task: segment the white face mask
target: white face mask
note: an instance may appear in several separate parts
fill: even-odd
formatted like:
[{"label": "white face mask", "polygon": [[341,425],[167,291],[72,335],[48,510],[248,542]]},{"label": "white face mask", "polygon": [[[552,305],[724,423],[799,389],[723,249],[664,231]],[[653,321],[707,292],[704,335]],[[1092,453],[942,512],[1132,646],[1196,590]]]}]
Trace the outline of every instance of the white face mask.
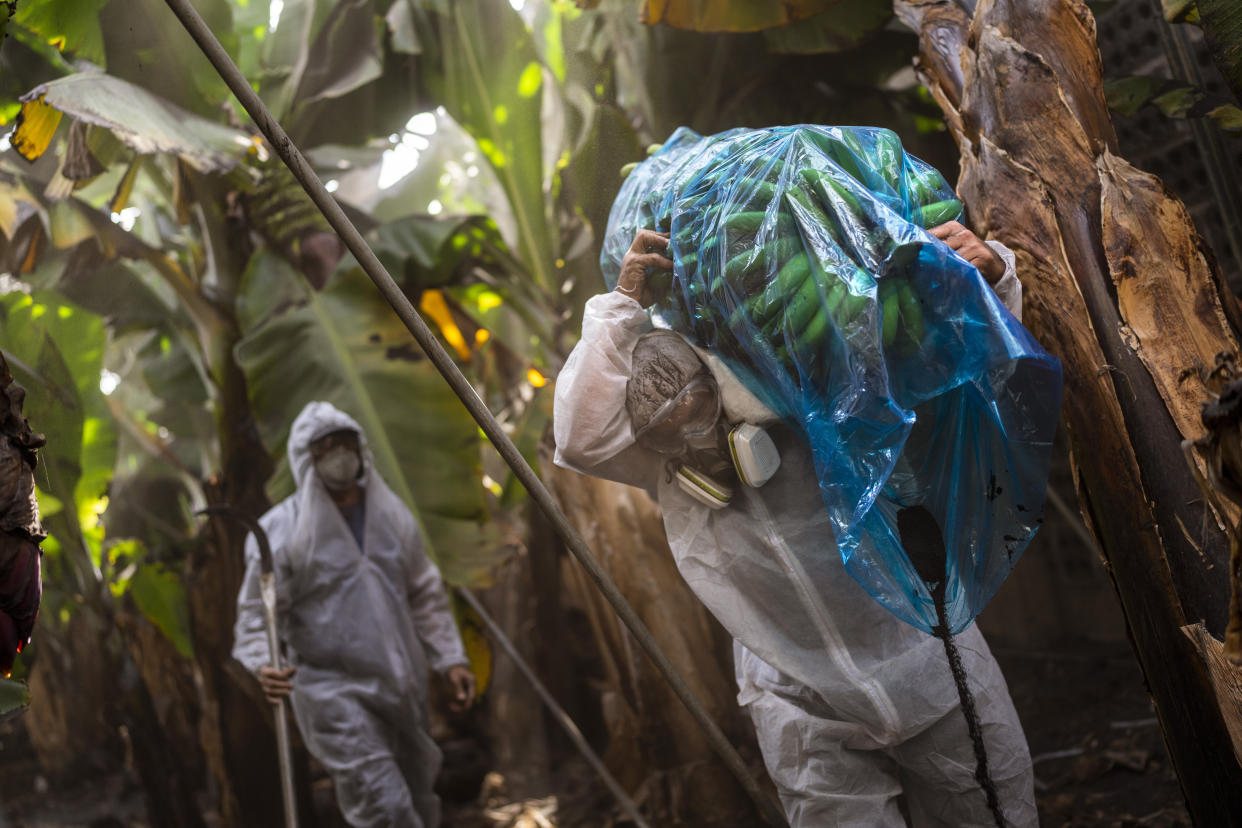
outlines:
[{"label": "white face mask", "polygon": [[330,450],[314,462],[316,471],[326,487],[335,491],[341,491],[349,488],[356,483],[361,467],[361,462],[357,451],[345,446],[338,446]]}]

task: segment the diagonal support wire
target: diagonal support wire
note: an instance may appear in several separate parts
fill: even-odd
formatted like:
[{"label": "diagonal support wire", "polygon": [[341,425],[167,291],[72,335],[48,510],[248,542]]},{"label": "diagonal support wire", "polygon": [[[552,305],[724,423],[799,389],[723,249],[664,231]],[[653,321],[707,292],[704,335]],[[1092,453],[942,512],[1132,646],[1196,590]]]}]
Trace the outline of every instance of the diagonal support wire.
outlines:
[{"label": "diagonal support wire", "polygon": [[647,627],[601,565],[475,391],[336,201],[329,194],[302,154],[260,99],[189,0],[165,0],[175,14],[299,182],[458,397],[551,523],[669,685],[702,729],[713,749],[739,782],[767,824],[773,828],[788,828],[788,824],[774,803],[763,793],[741,758],[659,646]]},{"label": "diagonal support wire", "polygon": [[520,654],[514,645],[485,610],[480,602],[469,590],[459,587],[454,590],[478,615],[496,642],[514,662],[575,745],[612,793],[622,809],[638,828],[650,828],[649,824],[641,815],[636,805],[605,766],[600,758],[591,748],[574,721],[558,703],[538,678],[529,664]]}]

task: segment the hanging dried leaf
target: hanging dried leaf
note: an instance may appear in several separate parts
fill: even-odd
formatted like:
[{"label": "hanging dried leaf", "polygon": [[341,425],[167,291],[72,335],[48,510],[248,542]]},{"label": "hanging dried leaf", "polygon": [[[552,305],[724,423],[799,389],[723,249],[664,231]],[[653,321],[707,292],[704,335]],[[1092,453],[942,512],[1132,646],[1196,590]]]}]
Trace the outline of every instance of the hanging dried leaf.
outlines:
[{"label": "hanging dried leaf", "polygon": [[1162,9],[1165,19],[1171,23],[1196,23],[1199,18],[1196,0],[1162,0]]},{"label": "hanging dried leaf", "polygon": [[16,121],[16,128],[10,140],[13,147],[27,161],[35,161],[46,152],[62,116],[61,112],[45,103],[43,96],[24,101]]}]

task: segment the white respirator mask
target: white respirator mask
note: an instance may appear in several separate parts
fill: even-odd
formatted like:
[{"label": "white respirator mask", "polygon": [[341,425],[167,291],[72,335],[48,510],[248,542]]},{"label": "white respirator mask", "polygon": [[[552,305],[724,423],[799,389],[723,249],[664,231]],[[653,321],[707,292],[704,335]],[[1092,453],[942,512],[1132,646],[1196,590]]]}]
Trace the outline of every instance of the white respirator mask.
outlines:
[{"label": "white respirator mask", "polygon": [[[682,490],[711,509],[722,509],[731,502],[737,481],[752,487],[762,486],[776,473],[781,457],[767,432],[756,424],[744,423],[732,428],[722,417],[721,399],[717,383],[680,336],[664,330],[643,336],[635,347],[634,376],[627,390],[627,401],[638,444],[669,458],[667,468]],[[661,396],[667,397],[652,412],[651,405]],[[678,381],[692,372],[685,384]]]},{"label": "white respirator mask", "polygon": [[315,461],[315,468],[318,475],[327,488],[334,491],[343,491],[355,484],[361,470],[361,461],[357,451],[349,447],[339,445],[329,450]]}]

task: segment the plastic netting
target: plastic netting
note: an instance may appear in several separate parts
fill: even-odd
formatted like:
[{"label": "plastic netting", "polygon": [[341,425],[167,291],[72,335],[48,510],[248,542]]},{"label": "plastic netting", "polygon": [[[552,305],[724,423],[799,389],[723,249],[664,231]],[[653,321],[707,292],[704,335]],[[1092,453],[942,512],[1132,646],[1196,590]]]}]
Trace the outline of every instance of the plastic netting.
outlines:
[{"label": "plastic netting", "polygon": [[658,289],[652,319],[718,355],[773,412],[804,434],[813,453],[820,489],[846,569],[874,598],[903,620],[930,632],[938,623],[931,590],[903,549],[897,517],[902,510],[923,507],[934,517],[947,551],[945,598],[950,631],[966,628],[998,588],[1041,523],[1049,465],[1061,394],[1061,368],[1004,306],[976,269],[925,229],[961,217],[961,204],[937,170],[905,152],[895,132],[877,128],[798,126],[729,132],[703,137],[683,127],[626,178],[611,212],[600,265],[610,288],[615,287],[622,258],[640,227],[669,232],[674,272]]}]

